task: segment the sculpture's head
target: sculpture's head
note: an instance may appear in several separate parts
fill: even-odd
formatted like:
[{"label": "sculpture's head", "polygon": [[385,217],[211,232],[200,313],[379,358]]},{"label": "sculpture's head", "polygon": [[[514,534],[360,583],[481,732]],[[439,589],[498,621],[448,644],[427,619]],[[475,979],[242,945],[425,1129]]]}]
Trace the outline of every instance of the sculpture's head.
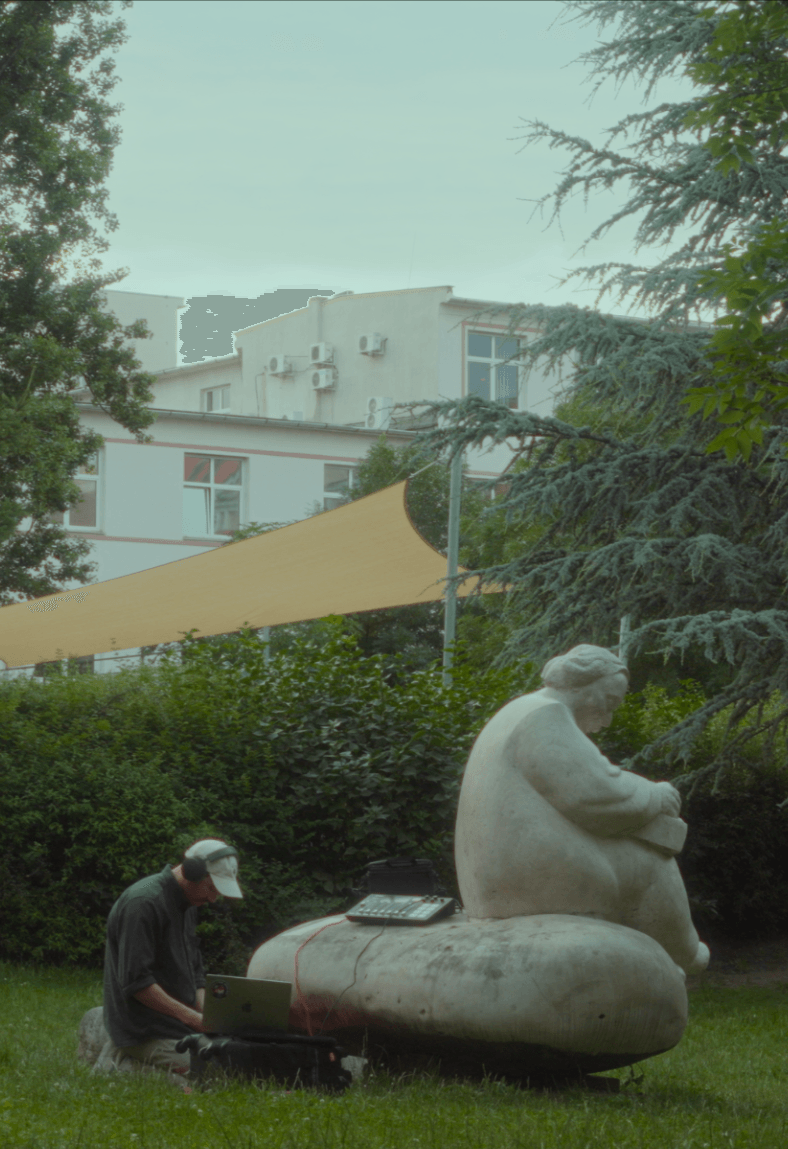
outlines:
[{"label": "sculpture's head", "polygon": [[542,671],[543,683],[572,710],[576,723],[584,733],[591,733],[609,725],[613,712],[624,699],[630,675],[624,662],[605,648],[587,644],[581,644],[547,662]]}]

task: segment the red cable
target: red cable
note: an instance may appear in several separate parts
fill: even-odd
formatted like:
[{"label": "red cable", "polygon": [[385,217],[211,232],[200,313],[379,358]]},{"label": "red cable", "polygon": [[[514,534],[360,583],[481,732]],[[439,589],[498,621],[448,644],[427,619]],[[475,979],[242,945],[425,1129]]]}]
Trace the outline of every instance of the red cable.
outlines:
[{"label": "red cable", "polygon": [[[339,922],[328,923],[316,931],[300,945],[296,951],[294,959],[294,980],[297,993],[297,1003],[301,1000],[303,996],[298,978],[298,962],[299,954],[306,944],[307,944],[326,929],[346,922],[348,919],[344,916]],[[305,1009],[307,1029],[309,1036],[313,1036],[309,1012]]]}]

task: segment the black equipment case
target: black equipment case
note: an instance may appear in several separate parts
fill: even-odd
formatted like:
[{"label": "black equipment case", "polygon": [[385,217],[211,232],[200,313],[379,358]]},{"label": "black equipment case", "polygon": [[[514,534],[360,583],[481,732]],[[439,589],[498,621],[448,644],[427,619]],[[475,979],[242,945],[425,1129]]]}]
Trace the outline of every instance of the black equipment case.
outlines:
[{"label": "black equipment case", "polygon": [[341,1058],[348,1055],[332,1036],[302,1036],[277,1030],[234,1036],[216,1036],[206,1041],[202,1035],[192,1034],[180,1040],[175,1047],[179,1052],[190,1051],[190,1073],[199,1083],[209,1065],[216,1066],[227,1074],[251,1080],[273,1079],[292,1088],[315,1088],[337,1093],[343,1092],[352,1082],[351,1074],[341,1066]]},{"label": "black equipment case", "polygon": [[407,895],[431,895],[445,892],[440,885],[431,860],[412,857],[398,857],[370,863],[367,870],[367,885],[369,894]]}]

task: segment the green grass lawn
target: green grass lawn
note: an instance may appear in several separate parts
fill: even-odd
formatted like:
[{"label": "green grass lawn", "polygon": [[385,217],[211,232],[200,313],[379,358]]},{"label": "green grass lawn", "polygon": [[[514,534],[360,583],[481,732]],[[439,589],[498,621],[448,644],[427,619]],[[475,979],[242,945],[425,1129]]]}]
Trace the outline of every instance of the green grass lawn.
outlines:
[{"label": "green grass lawn", "polygon": [[[788,1029],[785,1003],[788,987],[731,989],[705,985],[691,994],[691,1020],[678,1049],[635,1067],[642,1080],[626,1084],[617,1096],[575,1089],[546,1095],[492,1082],[458,1083],[423,1074],[397,1077],[376,1073],[335,1099],[315,1093],[234,1084],[186,1095],[153,1074],[95,1076],[75,1059],[78,1019],[102,998],[98,972],[32,968],[0,964],[0,998],[3,1026],[0,1048],[0,1148],[5,1149],[144,1149],[188,1148],[286,1149],[483,1149],[596,1149],[788,1149]],[[624,1069],[616,1074],[625,1084],[631,1073]]]}]

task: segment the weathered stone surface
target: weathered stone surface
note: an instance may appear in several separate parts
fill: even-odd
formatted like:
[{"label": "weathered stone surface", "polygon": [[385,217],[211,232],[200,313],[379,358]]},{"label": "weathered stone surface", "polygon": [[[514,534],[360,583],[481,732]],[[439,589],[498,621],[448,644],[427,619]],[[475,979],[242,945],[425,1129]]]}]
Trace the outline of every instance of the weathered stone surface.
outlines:
[{"label": "weathered stone surface", "polygon": [[644,933],[655,939],[687,973],[706,967],[709,955],[692,924],[685,888],[674,857],[683,845],[687,825],[679,818],[680,794],[667,782],[654,782],[612,764],[586,735],[607,726],[628,687],[623,665],[605,649],[585,645],[549,662],[544,671],[545,688],[510,701],[487,723],[474,744],[463,778],[456,821],[455,852],[458,880],[465,911],[473,918],[494,919],[540,914],[576,914],[600,918]]},{"label": "weathered stone surface", "polygon": [[268,940],[253,955],[246,975],[294,982],[291,1024],[311,1032],[334,1032],[347,1047],[364,1035],[381,1049],[416,1050],[498,1068],[502,1072],[588,1073],[630,1064],[671,1048],[679,1041],[687,1021],[685,973],[705,968],[710,954],[695,932],[676,858],[687,830],[679,816],[681,796],[668,781],[654,782],[610,763],[587,735],[608,725],[628,686],[627,667],[607,649],[584,644],[546,663],[543,689],[510,701],[485,725],[472,750],[461,788],[455,838],[457,872],[465,913],[424,927],[354,923],[343,916],[305,923]]},{"label": "weathered stone surface", "polygon": [[459,914],[426,927],[353,923],[341,916],[301,924],[267,941],[253,955],[246,975],[294,982],[291,1026],[332,1034],[348,1047],[365,1029],[383,1044],[410,1042],[422,1049],[468,1051],[491,1067],[500,1061],[526,1068],[597,1071],[630,1064],[673,1047],[680,1040],[688,1015],[684,973],[657,942],[643,933],[604,921],[565,915],[545,915],[481,921]]},{"label": "weathered stone surface", "polygon": [[102,1006],[98,1006],[86,1012],[81,1019],[79,1027],[79,1042],[77,1052],[78,1059],[91,1066],[97,1062],[104,1046],[109,1040],[109,1036],[104,1026]]}]

